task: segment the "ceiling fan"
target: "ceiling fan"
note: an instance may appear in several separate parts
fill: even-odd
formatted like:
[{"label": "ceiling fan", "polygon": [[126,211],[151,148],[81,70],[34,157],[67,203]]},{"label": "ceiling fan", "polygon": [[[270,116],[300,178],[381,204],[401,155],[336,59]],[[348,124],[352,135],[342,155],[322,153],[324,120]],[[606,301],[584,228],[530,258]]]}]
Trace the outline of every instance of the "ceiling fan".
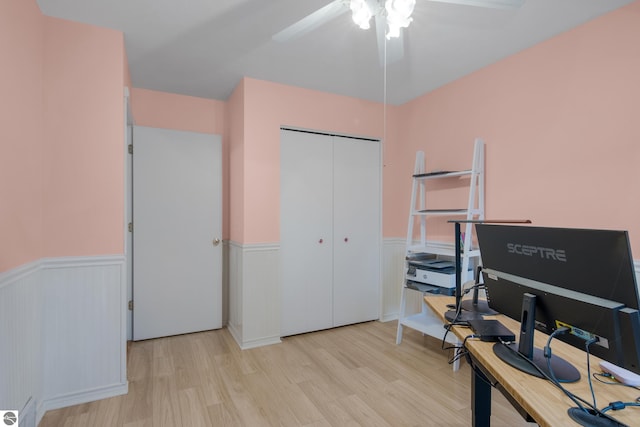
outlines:
[{"label": "ceiling fan", "polygon": [[[351,10],[353,21],[362,29],[366,30],[370,28],[370,20],[374,17],[378,46],[379,57],[381,65],[393,63],[401,59],[404,55],[404,45],[402,28],[407,28],[412,20],[411,16],[417,0],[333,0],[333,1],[272,36],[273,41],[284,42],[297,38],[314,30],[329,21]],[[514,9],[519,8],[525,0],[423,0],[471,6],[501,9]]]}]

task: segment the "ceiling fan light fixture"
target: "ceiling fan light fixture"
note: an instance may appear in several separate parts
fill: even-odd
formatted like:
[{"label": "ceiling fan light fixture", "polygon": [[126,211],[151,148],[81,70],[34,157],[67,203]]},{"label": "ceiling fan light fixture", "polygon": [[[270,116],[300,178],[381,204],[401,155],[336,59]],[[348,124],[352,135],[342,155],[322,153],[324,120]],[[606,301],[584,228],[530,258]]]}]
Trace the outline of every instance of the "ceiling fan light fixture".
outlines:
[{"label": "ceiling fan light fixture", "polygon": [[399,37],[401,28],[407,28],[413,19],[411,16],[415,7],[416,0],[386,0],[385,5],[388,30],[386,37],[388,39],[395,37]]},{"label": "ceiling fan light fixture", "polygon": [[360,28],[365,30],[370,28],[370,21],[373,14],[366,0],[350,0],[350,6],[352,13],[352,19]]}]

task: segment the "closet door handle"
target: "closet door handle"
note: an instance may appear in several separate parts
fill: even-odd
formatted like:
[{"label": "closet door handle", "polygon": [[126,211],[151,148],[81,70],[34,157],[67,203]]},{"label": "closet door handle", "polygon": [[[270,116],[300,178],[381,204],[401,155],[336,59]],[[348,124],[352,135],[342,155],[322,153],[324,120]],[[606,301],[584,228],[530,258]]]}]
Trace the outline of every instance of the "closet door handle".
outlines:
[{"label": "closet door handle", "polygon": [[344,240],[345,243],[348,242],[349,238],[347,237],[345,237]]},{"label": "closet door handle", "polygon": [[323,243],[323,239],[321,238],[320,238],[318,243],[321,244]]}]

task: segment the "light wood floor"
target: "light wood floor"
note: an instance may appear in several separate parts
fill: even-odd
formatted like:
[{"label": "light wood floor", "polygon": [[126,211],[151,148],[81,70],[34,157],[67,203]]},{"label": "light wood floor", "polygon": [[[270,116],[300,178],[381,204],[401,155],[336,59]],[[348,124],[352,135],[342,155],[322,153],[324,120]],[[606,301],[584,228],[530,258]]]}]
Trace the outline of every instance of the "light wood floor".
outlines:
[{"label": "light wood floor", "polygon": [[[455,374],[447,363],[448,353],[440,350],[440,341],[406,328],[402,345],[395,345],[396,322],[370,322],[286,338],[279,344],[241,351],[226,329],[138,342],[131,345],[128,357],[129,394],[48,412],[39,427],[66,426],[359,426],[470,426],[470,368],[464,363]],[[498,391],[493,391],[493,426],[528,426]]]}]

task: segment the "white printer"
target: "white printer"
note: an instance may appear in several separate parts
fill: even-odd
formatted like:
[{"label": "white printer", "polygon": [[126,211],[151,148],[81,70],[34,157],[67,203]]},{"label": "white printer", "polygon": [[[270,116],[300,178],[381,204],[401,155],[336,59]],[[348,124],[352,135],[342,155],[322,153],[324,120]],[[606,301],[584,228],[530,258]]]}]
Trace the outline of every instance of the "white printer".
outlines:
[{"label": "white printer", "polygon": [[[455,262],[441,259],[413,259],[409,258],[407,264],[408,266],[406,275],[406,279],[409,281],[427,284],[450,289],[455,288],[456,280]],[[473,279],[473,270],[468,270],[467,274],[463,275],[462,282]]]}]

